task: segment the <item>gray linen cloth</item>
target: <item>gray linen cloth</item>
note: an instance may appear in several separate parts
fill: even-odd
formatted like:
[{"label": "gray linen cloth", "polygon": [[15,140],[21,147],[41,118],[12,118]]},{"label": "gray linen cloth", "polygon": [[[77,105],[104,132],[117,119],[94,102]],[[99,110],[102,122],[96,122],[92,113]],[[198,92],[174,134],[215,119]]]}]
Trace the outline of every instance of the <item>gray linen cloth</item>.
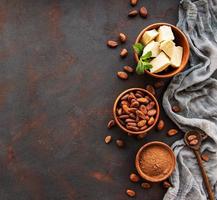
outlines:
[{"label": "gray linen cloth", "polygon": [[[200,130],[205,132],[210,137],[204,141],[201,148],[201,152],[207,152],[210,158],[209,162],[204,162],[204,165],[212,184],[216,200],[217,198],[217,81],[211,77],[214,72],[217,68],[217,0],[199,0],[197,1],[183,0],[180,2],[179,15],[179,20],[177,26],[183,30],[187,36],[191,47],[190,63],[187,70],[173,78],[164,95],[163,102],[163,107],[168,115],[184,132],[188,130]],[[171,182],[174,187],[169,188],[163,199],[166,200],[203,200],[208,199],[202,178],[195,156],[192,151],[187,148],[182,140],[175,142],[172,147],[175,153],[177,160],[177,165],[175,170],[171,177]],[[174,113],[171,109],[171,105],[178,104],[182,110],[180,113]]]}]

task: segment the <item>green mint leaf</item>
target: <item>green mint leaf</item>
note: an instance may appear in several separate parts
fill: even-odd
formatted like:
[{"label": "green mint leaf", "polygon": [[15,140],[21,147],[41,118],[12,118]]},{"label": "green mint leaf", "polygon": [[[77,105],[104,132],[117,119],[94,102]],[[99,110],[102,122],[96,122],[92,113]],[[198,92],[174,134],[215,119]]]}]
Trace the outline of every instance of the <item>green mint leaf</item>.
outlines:
[{"label": "green mint leaf", "polygon": [[136,73],[139,75],[145,74],[144,73],[143,66],[143,62],[140,60],[137,65],[136,69]]},{"label": "green mint leaf", "polygon": [[144,71],[149,69],[153,67],[152,66],[149,62],[149,61],[151,54],[149,51],[148,53],[143,56],[145,57],[141,57],[137,65],[136,72],[139,76],[140,75],[144,74]]},{"label": "green mint leaf", "polygon": [[148,52],[144,55],[139,58],[143,61],[146,61],[151,58],[152,54],[152,52],[150,51]]},{"label": "green mint leaf", "polygon": [[142,54],[144,48],[143,44],[139,43],[137,43],[133,45],[133,48],[135,52],[139,55],[143,55]]}]

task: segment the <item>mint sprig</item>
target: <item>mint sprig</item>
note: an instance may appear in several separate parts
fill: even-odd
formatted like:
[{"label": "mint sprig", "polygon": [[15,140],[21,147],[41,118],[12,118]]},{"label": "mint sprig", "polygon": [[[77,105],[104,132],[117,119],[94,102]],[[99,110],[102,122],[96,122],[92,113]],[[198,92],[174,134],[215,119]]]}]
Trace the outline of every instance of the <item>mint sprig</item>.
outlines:
[{"label": "mint sprig", "polygon": [[150,59],[152,55],[152,52],[150,51],[145,54],[146,55],[141,56],[136,68],[136,72],[139,76],[140,75],[144,74],[144,71],[153,67],[152,66],[149,62],[150,62]]},{"label": "mint sprig", "polygon": [[144,49],[144,45],[140,43],[137,43],[133,45],[133,48],[134,50],[139,56],[142,55],[143,49]]}]

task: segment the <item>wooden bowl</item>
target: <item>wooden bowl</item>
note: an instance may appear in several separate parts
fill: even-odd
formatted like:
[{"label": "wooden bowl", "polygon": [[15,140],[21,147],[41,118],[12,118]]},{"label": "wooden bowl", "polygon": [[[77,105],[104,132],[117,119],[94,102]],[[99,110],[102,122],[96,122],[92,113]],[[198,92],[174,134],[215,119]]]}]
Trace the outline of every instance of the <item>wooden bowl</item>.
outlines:
[{"label": "wooden bowl", "polygon": [[[175,41],[176,45],[184,47],[183,48],[183,54],[182,61],[180,67],[177,68],[169,67],[168,71],[164,71],[159,73],[152,73],[147,70],[145,70],[146,73],[156,78],[168,78],[173,76],[177,74],[183,70],[188,62],[189,57],[190,53],[189,43],[187,38],[183,32],[177,27],[173,25],[166,23],[154,23],[143,29],[137,37],[135,43],[139,43],[142,36],[144,33],[145,32],[152,29],[158,29],[160,26],[165,25],[169,26],[171,27],[175,37]],[[137,63],[138,63],[139,59],[139,57],[137,53],[134,53],[134,57]]]},{"label": "wooden bowl", "polygon": [[[158,182],[162,181],[166,179],[171,175],[175,168],[176,164],[176,160],[173,152],[171,148],[166,144],[161,142],[155,141],[147,143],[141,147],[137,153],[135,161],[135,165],[139,175],[143,178],[148,181],[154,182]],[[155,175],[157,176],[149,175],[154,172],[146,173],[143,172],[141,168],[140,159],[142,155],[145,150],[147,151],[146,155],[155,155],[155,158],[151,159],[147,157],[147,161],[159,159],[161,159],[164,157],[163,161],[161,163],[166,163],[166,165],[164,165],[165,169],[163,170],[162,171],[162,175]],[[153,163],[153,167],[150,168],[153,172],[155,168],[155,166]],[[159,164],[158,168],[161,164],[157,161]]]},{"label": "wooden bowl", "polygon": [[[151,130],[156,124],[158,120],[160,112],[159,104],[158,103],[156,98],[148,91],[144,89],[140,88],[131,88],[129,89],[128,89],[123,92],[116,98],[113,108],[113,115],[116,123],[124,132],[129,133],[135,135],[144,134]],[[117,107],[117,106],[120,100],[125,94],[135,90],[138,91],[138,90],[143,92],[147,94],[155,103],[157,112],[155,116],[155,120],[153,124],[146,129],[145,130],[136,132],[129,130],[122,125],[119,121],[117,117],[116,111]]]}]

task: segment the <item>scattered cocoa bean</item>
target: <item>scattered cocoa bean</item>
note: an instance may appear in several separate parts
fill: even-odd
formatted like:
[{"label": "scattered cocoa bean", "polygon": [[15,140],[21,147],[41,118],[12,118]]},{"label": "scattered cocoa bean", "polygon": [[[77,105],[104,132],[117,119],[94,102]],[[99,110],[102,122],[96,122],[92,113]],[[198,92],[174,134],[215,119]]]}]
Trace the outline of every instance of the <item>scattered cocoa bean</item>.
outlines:
[{"label": "scattered cocoa bean", "polygon": [[109,135],[107,136],[106,136],[104,140],[106,144],[109,144],[111,142],[112,138],[113,137]]},{"label": "scattered cocoa bean", "polygon": [[140,11],[140,16],[144,18],[146,18],[148,14],[147,8],[143,6],[143,7],[140,8],[139,13]]},{"label": "scattered cocoa bean", "polygon": [[130,176],[130,180],[133,182],[138,182],[140,180],[139,176],[134,173],[131,173]]},{"label": "scattered cocoa bean", "polygon": [[196,139],[192,140],[188,143],[193,146],[197,145],[199,141]]},{"label": "scattered cocoa bean", "polygon": [[177,112],[176,113],[181,111],[181,109],[178,105],[174,105],[172,108],[173,112]]},{"label": "scattered cocoa bean", "polygon": [[120,71],[118,72],[117,73],[118,78],[122,79],[123,80],[127,80],[128,78],[128,74],[126,72]]},{"label": "scattered cocoa bean", "polygon": [[147,85],[146,88],[147,92],[148,91],[153,95],[157,94],[156,93],[154,87],[151,85]]},{"label": "scattered cocoa bean", "polygon": [[127,188],[126,193],[129,197],[133,197],[137,194],[136,193],[134,190],[128,189]]},{"label": "scattered cocoa bean", "polygon": [[124,58],[128,55],[128,50],[125,48],[121,50],[120,55],[123,59]]},{"label": "scattered cocoa bean", "polygon": [[152,116],[156,115],[157,112],[156,109],[153,109],[149,110],[147,114],[150,116]]},{"label": "scattered cocoa bean", "polygon": [[[146,133],[142,133],[142,134],[137,135],[137,139],[143,139],[145,137]],[[147,129],[147,125],[144,129],[144,130]],[[141,127],[140,130],[142,130]]]},{"label": "scattered cocoa bean", "polygon": [[133,73],[134,69],[132,67],[128,66],[124,66],[123,69],[127,72],[129,73]]},{"label": "scattered cocoa bean", "polygon": [[121,148],[125,146],[125,144],[123,140],[121,139],[117,139],[116,141],[116,145]]},{"label": "scattered cocoa bean", "polygon": [[138,11],[137,10],[133,10],[129,12],[128,15],[130,17],[135,17],[138,13]]},{"label": "scattered cocoa bean", "polygon": [[178,132],[179,131],[175,129],[171,129],[167,132],[168,136],[173,136],[177,134]]},{"label": "scattered cocoa bean", "polygon": [[197,137],[196,135],[189,135],[187,138],[188,141],[191,141],[198,138]]},{"label": "scattered cocoa bean", "polygon": [[165,125],[163,120],[159,120],[157,127],[157,128],[159,131],[163,130],[163,129]]},{"label": "scattered cocoa bean", "polygon": [[119,36],[119,38],[122,43],[126,42],[127,38],[127,37],[124,33],[120,33]]},{"label": "scattered cocoa bean", "polygon": [[147,182],[143,182],[141,185],[142,188],[146,189],[150,189],[151,188],[151,184]]},{"label": "scattered cocoa bean", "polygon": [[162,81],[158,81],[154,83],[154,87],[157,89],[163,87],[164,86],[164,82]]},{"label": "scattered cocoa bean", "polygon": [[150,126],[154,124],[155,119],[152,117],[148,120],[148,125]]},{"label": "scattered cocoa bean", "polygon": [[207,153],[203,153],[201,156],[202,160],[206,162],[210,161],[209,160],[209,157]]},{"label": "scattered cocoa bean", "polygon": [[133,6],[135,6],[138,2],[138,0],[130,0],[130,4]]},{"label": "scattered cocoa bean", "polygon": [[116,124],[114,120],[110,120],[107,125],[107,126],[110,130],[114,125],[115,127],[115,123]]},{"label": "scattered cocoa bean", "polygon": [[167,189],[170,187],[171,187],[171,185],[168,181],[164,181],[163,183],[163,187]]},{"label": "scattered cocoa bean", "polygon": [[112,40],[108,40],[107,42],[107,46],[109,46],[111,48],[115,48],[119,45],[118,44],[117,42]]}]

